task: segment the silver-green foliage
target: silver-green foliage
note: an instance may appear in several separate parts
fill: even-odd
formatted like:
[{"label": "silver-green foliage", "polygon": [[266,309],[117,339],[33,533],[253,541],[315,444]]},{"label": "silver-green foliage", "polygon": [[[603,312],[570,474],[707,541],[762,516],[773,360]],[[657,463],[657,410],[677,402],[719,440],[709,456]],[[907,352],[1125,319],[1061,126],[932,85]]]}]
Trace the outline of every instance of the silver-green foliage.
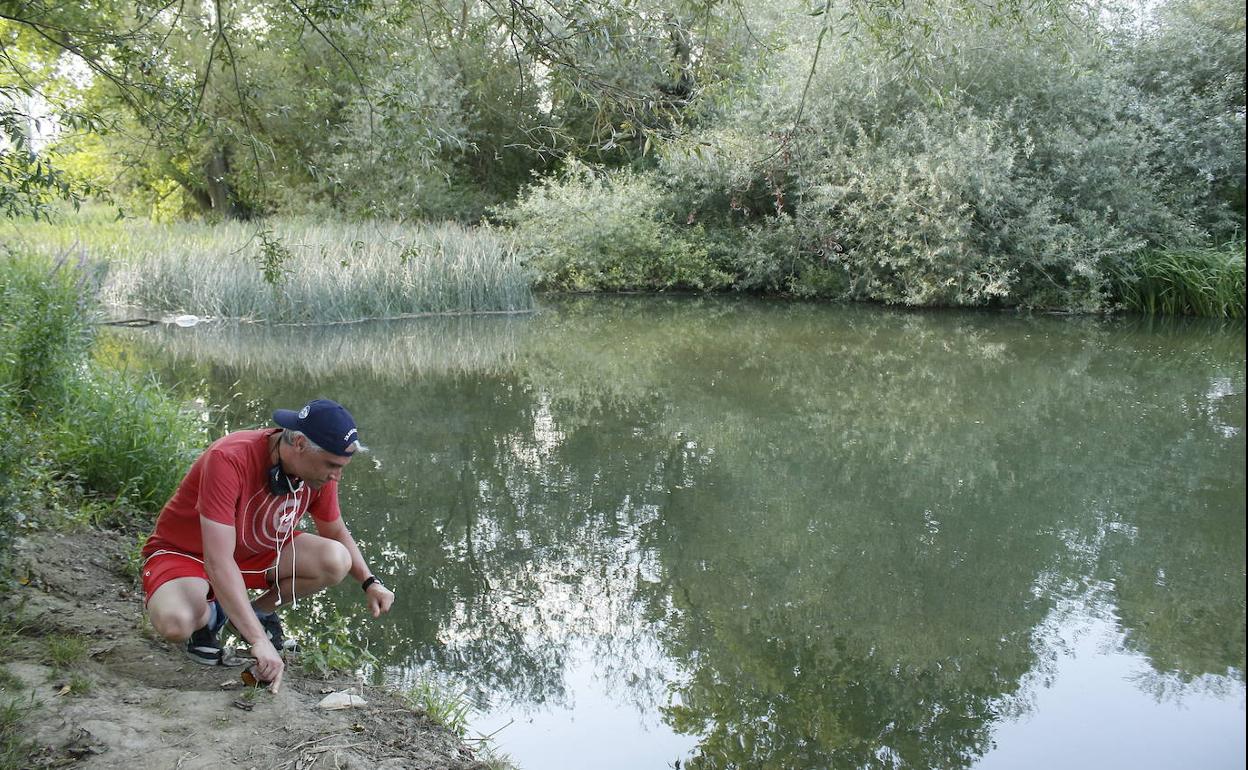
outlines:
[{"label": "silver-green foliage", "polygon": [[606,174],[573,161],[561,176],[546,178],[525,191],[513,205],[499,213],[514,226],[519,247],[537,274],[540,287],[562,290],[688,289],[707,290],[725,287],[729,277],[714,264],[693,228],[679,228],[661,208],[661,192],[652,178],[624,170]]},{"label": "silver-green foliage", "polygon": [[798,211],[798,220],[827,258],[842,266],[852,280],[850,297],[913,305],[952,305],[1019,304],[1091,310],[1102,304],[1105,266],[1124,258],[1141,245],[1118,224],[1087,208],[1071,212],[1057,184],[1027,165],[1036,144],[1029,128],[1012,123],[1009,113],[981,117],[968,111],[922,115],[832,156],[818,171],[822,183],[810,187]]},{"label": "silver-green foliage", "polygon": [[[685,228],[681,235],[695,243],[702,234],[714,261],[735,288],[842,297],[913,305],[1032,306],[1087,310],[1113,305],[1115,287],[1142,256],[1161,247],[1188,248],[1242,233],[1244,213],[1244,51],[1242,6],[1229,0],[1172,0],[1147,17],[1096,15],[1066,30],[1054,30],[1052,16],[1027,17],[1009,26],[936,15],[921,44],[922,60],[897,60],[873,41],[828,35],[815,58],[820,24],[842,24],[822,19],[808,27],[790,23],[771,38],[779,44],[749,76],[707,98],[701,123],[661,147],[656,170],[632,178],[629,189],[648,200],[628,202],[629,209],[662,223],[698,222],[704,229]],[[621,210],[617,199],[599,197],[611,210],[582,203],[566,227],[588,230]],[[545,199],[560,200],[549,179],[541,185]]]}]

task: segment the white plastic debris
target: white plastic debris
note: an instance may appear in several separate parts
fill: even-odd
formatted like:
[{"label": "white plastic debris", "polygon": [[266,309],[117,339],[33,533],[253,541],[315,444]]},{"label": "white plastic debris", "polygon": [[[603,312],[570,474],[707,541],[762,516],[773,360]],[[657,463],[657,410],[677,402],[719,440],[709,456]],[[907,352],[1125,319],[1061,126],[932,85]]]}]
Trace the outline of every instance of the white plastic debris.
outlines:
[{"label": "white plastic debris", "polygon": [[318,707],[322,709],[331,710],[362,707],[368,705],[366,700],[360,696],[345,690],[343,691],[335,692],[328,695],[319,702]]},{"label": "white plastic debris", "polygon": [[183,328],[187,328],[195,326],[200,323],[203,319],[195,315],[183,314],[184,315],[167,316],[160,320],[166,324],[172,324]]}]

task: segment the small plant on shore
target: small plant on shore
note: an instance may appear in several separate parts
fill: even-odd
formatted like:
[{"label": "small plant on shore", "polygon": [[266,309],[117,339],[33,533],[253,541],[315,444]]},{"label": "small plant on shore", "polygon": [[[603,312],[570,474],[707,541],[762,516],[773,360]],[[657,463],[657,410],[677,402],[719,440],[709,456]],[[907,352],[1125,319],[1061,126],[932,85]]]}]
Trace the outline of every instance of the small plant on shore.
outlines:
[{"label": "small plant on shore", "polygon": [[60,670],[68,669],[81,663],[87,658],[88,646],[85,639],[81,636],[67,635],[50,635],[44,639],[44,660],[55,669]]},{"label": "small plant on shore", "polygon": [[29,767],[29,761],[35,746],[27,737],[27,732],[24,725],[25,720],[36,707],[33,700],[29,703],[24,703],[14,700],[0,704],[0,770],[13,770]]},{"label": "small plant on shore", "polygon": [[505,753],[500,752],[491,745],[487,744],[480,747],[481,755],[477,760],[488,770],[518,770],[519,767],[511,757]]},{"label": "small plant on shore", "polygon": [[462,738],[467,729],[468,716],[470,712],[470,703],[464,693],[456,693],[433,681],[427,679],[423,679],[400,693],[401,698],[407,706]]},{"label": "small plant on shore", "polygon": [[352,674],[363,668],[376,664],[378,660],[351,631],[349,617],[332,612],[316,621],[316,632],[306,629],[298,629],[292,624],[292,633],[300,639],[298,663],[305,671],[323,678],[328,678],[336,674]]},{"label": "small plant on shore", "polygon": [[94,686],[94,681],[84,673],[76,672],[71,675],[67,684],[68,689],[67,694],[74,695],[85,695],[90,693]]},{"label": "small plant on shore", "polygon": [[149,535],[146,531],[141,531],[130,538],[125,554],[125,559],[121,569],[122,575],[131,581],[137,584],[140,579],[144,559],[142,549]]}]

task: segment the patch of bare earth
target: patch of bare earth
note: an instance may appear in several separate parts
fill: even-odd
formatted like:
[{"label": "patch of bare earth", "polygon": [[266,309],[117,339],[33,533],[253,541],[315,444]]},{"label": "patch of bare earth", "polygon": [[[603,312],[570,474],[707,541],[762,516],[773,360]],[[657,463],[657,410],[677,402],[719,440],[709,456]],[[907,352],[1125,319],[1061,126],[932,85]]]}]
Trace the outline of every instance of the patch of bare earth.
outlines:
[{"label": "patch of bare earth", "polygon": [[[143,617],[141,597],[121,571],[125,561],[124,537],[107,533],[86,532],[71,534],[40,533],[19,543],[11,561],[18,579],[0,591],[0,604],[8,631],[4,660],[0,662],[0,707],[15,701],[27,710],[21,726],[32,748],[23,766],[105,768],[349,768],[483,770],[486,766],[454,734],[412,712],[384,690],[353,685],[368,702],[367,707],[330,711],[316,707],[330,686],[337,691],[352,685],[308,678],[289,668],[280,693],[246,690],[239,681],[240,668],[200,666],[186,658],[180,646],[156,638]],[[48,646],[80,636],[78,659],[69,664],[55,665]]]}]

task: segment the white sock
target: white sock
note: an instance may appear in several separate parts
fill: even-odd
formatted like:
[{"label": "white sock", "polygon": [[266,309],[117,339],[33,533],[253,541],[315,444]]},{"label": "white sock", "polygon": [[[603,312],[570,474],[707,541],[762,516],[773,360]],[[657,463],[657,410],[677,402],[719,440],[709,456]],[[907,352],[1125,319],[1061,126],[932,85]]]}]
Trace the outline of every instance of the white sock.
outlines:
[{"label": "white sock", "polygon": [[209,629],[216,629],[221,627],[228,620],[223,609],[220,605],[219,601],[215,600],[209,603],[210,613],[207,625]]}]

